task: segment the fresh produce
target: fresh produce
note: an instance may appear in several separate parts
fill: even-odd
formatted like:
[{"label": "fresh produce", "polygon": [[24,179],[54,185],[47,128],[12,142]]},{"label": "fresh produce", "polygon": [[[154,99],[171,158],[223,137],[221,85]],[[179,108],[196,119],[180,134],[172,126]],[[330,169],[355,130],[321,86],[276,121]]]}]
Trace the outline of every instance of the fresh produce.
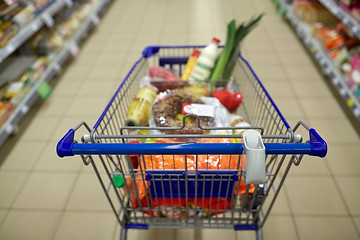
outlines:
[{"label": "fresh produce", "polygon": [[183,85],[184,83],[182,80],[171,71],[160,66],[153,66],[148,69],[148,70],[147,74],[150,79],[150,84],[156,87],[160,92],[164,91],[168,89],[175,89]]},{"label": "fresh produce", "polygon": [[226,109],[230,112],[234,112],[239,107],[242,102],[243,98],[241,93],[239,92],[237,92],[233,93],[226,90],[217,90],[213,92],[213,97],[217,98]]},{"label": "fresh produce", "polygon": [[236,25],[236,21],[232,20],[228,25],[227,32],[227,38],[225,46],[216,64],[213,72],[210,78],[210,94],[212,94],[216,86],[216,82],[220,79],[228,79],[231,75],[234,68],[237,57],[240,49],[239,44],[244,38],[256,25],[260,20],[264,14],[261,14],[255,18],[250,19],[249,22],[240,24],[237,28]]}]

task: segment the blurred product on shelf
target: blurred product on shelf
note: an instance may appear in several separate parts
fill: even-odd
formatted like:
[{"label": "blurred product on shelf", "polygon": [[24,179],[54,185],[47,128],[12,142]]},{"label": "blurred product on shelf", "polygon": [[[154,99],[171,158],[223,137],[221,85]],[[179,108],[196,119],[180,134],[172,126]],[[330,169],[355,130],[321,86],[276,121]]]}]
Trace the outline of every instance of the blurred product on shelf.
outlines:
[{"label": "blurred product on shelf", "polygon": [[0,96],[2,101],[12,103],[16,107],[21,101],[26,94],[39,79],[46,70],[48,63],[46,58],[42,57],[37,59],[31,67],[16,80],[4,86],[4,90]]},{"label": "blurred product on shelf", "polygon": [[294,0],[294,11],[296,15],[297,16],[306,23],[309,24],[313,24],[317,22],[320,22],[326,26],[332,26],[340,21],[328,11],[322,4],[315,0]]},{"label": "blurred product on shelf", "polygon": [[0,101],[0,127],[2,127],[2,126],[11,115],[12,112],[14,108],[14,105],[12,103],[4,102]]},{"label": "blurred product on shelf", "polygon": [[35,17],[41,13],[43,9],[47,7],[51,3],[55,0],[33,0],[31,1],[18,1],[10,6],[9,6],[4,3],[0,5],[0,47],[2,47],[8,43],[21,29],[32,21]]},{"label": "blurred product on shelf", "polygon": [[338,2],[339,6],[347,12],[355,19],[359,22],[360,22],[360,1],[358,0],[341,0],[339,1]]},{"label": "blurred product on shelf", "polygon": [[322,44],[323,48],[328,54],[329,58],[333,60],[335,66],[344,74],[347,85],[351,92],[359,99],[360,77],[360,40],[356,38],[352,37],[347,28],[344,24],[337,24],[335,28],[331,29],[326,28],[321,24],[318,23],[313,25],[313,31],[312,29],[313,37],[315,38]]},{"label": "blurred product on shelf", "polygon": [[27,51],[32,54],[36,54],[42,56],[50,54],[55,52],[62,48],[66,42],[73,34],[90,13],[93,5],[90,1],[86,0],[87,1],[79,1],[75,2],[71,8],[65,8],[58,14],[54,18],[55,23],[53,27],[49,28],[44,28],[32,37],[25,45],[27,47]]},{"label": "blurred product on shelf", "polygon": [[[360,40],[351,36],[347,29],[345,25],[340,23],[335,26],[335,28],[325,28],[322,24],[318,23],[313,26],[313,32],[312,30],[313,35],[323,46],[326,51],[334,51],[334,50],[338,51],[342,48],[344,47],[349,50],[360,45]],[[333,56],[335,57],[338,55],[336,54]]]},{"label": "blurred product on shelf", "polygon": [[353,9],[351,8],[358,6],[358,5],[360,2],[360,1],[356,0],[340,0],[338,1],[340,6],[345,10],[349,12]]},{"label": "blurred product on shelf", "polygon": [[[21,69],[18,75],[13,79],[4,81],[0,83],[0,127],[11,116],[12,110],[20,104],[34,86],[44,75],[55,56],[63,49],[65,45],[79,28],[84,21],[90,14],[98,1],[80,0],[73,3],[72,8],[63,8],[54,18],[54,24],[50,27],[44,27],[33,36],[24,44],[19,48],[20,50],[13,53],[12,58],[20,58],[26,56],[37,56],[28,69],[21,73]],[[4,46],[17,32],[21,24],[27,24],[34,16],[34,10],[40,10],[46,7],[54,1],[39,0],[35,1],[19,2],[15,3],[9,7],[5,4],[0,5],[0,46]],[[11,35],[9,31],[12,29],[16,29]]]}]

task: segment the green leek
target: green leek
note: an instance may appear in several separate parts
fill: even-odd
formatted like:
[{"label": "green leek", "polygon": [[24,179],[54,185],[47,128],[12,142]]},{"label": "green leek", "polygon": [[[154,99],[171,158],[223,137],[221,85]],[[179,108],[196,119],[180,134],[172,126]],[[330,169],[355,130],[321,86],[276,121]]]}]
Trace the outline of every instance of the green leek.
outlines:
[{"label": "green leek", "polygon": [[235,24],[235,20],[232,20],[228,25],[227,40],[224,49],[221,54],[217,62],[213,72],[210,78],[210,92],[212,93],[214,90],[217,82],[220,78],[228,80],[230,78],[240,51],[240,43],[244,38],[256,25],[260,20],[264,14],[260,14],[257,18],[252,18],[246,23],[241,23],[236,30]]}]

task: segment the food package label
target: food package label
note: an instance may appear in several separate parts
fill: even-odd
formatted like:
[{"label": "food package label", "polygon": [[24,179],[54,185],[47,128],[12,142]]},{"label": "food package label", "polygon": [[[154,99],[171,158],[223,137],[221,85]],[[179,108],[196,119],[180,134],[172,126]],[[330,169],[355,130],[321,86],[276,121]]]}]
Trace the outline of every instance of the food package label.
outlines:
[{"label": "food package label", "polygon": [[195,114],[201,117],[214,117],[215,115],[215,109],[213,106],[204,104],[197,104],[183,103],[182,108],[182,113],[184,114],[188,114],[190,113]]}]

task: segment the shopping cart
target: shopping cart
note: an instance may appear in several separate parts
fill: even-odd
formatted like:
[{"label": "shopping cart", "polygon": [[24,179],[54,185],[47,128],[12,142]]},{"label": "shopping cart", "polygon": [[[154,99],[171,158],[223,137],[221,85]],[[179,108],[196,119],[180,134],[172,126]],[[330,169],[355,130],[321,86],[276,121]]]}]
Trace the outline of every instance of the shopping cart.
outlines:
[{"label": "shopping cart", "polygon": [[[121,239],[126,239],[127,229],[170,228],[224,228],[238,230],[254,230],[258,239],[262,239],[262,228],[267,219],[287,175],[292,165],[299,165],[304,155],[323,157],[327,154],[327,146],[325,142],[315,130],[300,122],[292,129],[286,121],[246,60],[240,55],[228,86],[243,93],[243,102],[237,112],[252,125],[247,127],[232,127],[216,128],[200,126],[198,116],[191,114],[183,116],[183,127],[167,128],[165,130],[181,130],[186,124],[186,118],[191,117],[198,120],[198,127],[207,134],[167,134],[155,135],[165,128],[149,127],[126,127],[125,123],[128,106],[138,90],[140,81],[149,66],[164,66],[176,72],[181,73],[193,49],[205,46],[151,46],[145,48],[140,59],[133,66],[92,129],[84,122],[69,130],[56,146],[59,157],[80,155],[85,165],[91,164],[121,227]],[[184,142],[142,143],[132,143],[137,139],[169,139],[180,138]],[[199,166],[205,162],[211,158],[224,163],[222,167]],[[79,129],[88,132],[81,137],[81,143],[75,140],[75,134]],[[302,143],[302,137],[298,133],[300,128],[308,134],[309,140]],[[175,167],[178,158],[185,162],[181,167]],[[209,134],[213,129],[225,131],[221,134]],[[155,168],[153,160],[164,159],[156,163],[164,166]],[[216,142],[201,142],[200,139],[210,138]],[[219,143],[215,139],[231,139],[231,141]],[[190,159],[193,165],[189,165]]]}]

